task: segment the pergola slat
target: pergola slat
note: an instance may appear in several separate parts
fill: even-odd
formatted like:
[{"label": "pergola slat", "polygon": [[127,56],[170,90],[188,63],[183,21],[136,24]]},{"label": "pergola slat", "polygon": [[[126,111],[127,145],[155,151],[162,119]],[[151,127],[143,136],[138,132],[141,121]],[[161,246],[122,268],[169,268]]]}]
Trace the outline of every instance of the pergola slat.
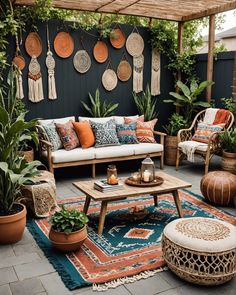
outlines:
[{"label": "pergola slat", "polygon": [[[186,0],[145,0],[71,0],[54,0],[53,3],[54,7],[61,8],[95,12],[108,13],[118,13],[128,15],[142,16],[175,21],[187,21],[215,14],[229,10],[236,9],[236,0]],[[16,0],[13,2],[17,5],[33,5],[36,0]]]}]

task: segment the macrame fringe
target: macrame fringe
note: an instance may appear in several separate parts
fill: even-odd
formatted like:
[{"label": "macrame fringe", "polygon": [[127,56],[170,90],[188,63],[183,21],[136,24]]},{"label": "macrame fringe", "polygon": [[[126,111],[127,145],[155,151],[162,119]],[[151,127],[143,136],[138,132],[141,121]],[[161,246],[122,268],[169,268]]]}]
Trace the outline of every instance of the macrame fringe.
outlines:
[{"label": "macrame fringe", "polygon": [[168,269],[167,267],[163,267],[155,270],[148,270],[140,273],[136,275],[130,277],[126,277],[118,279],[108,282],[100,284],[98,284],[94,283],[92,289],[93,287],[93,291],[105,291],[109,289],[119,287],[117,286],[123,285],[129,283],[133,283],[139,280],[148,278],[155,275],[156,273],[164,271]]},{"label": "macrame fringe", "polygon": [[133,71],[133,90],[135,93],[139,93],[139,92],[143,91],[143,61],[139,61],[141,60],[141,57],[140,56],[136,57],[134,55],[133,60],[133,66],[134,64]]},{"label": "macrame fringe", "polygon": [[19,99],[23,99],[24,97],[23,87],[22,80],[22,71],[21,73],[20,69],[18,69],[18,72],[16,76],[16,97]]},{"label": "macrame fringe", "polygon": [[43,90],[42,77],[38,78],[40,79],[35,80],[28,78],[29,96],[29,100],[32,102],[38,102],[44,99]]},{"label": "macrame fringe", "polygon": [[155,96],[160,94],[160,76],[161,72],[160,67],[160,54],[159,52],[155,47],[152,51],[152,62],[151,79],[151,95]]},{"label": "macrame fringe", "polygon": [[54,71],[48,71],[48,98],[52,100],[57,99],[57,95],[56,90],[55,80]]}]

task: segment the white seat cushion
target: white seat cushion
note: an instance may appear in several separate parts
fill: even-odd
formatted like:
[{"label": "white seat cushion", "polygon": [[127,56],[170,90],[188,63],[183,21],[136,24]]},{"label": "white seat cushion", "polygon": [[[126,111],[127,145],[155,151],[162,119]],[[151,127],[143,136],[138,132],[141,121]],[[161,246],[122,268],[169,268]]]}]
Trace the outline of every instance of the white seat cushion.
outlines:
[{"label": "white seat cushion", "polygon": [[[52,152],[52,162],[55,163],[71,162],[75,161],[86,160],[90,160],[95,158],[95,150],[97,150],[93,147],[85,149],[79,148],[72,149],[74,150],[67,151],[64,149],[62,149],[55,151]],[[43,151],[43,156],[46,157],[46,151]]]},{"label": "white seat cushion", "polygon": [[202,143],[194,141],[182,141],[184,142],[180,142],[178,146],[181,148],[184,147],[184,146],[188,148],[188,146],[194,145],[195,146],[195,150],[201,151],[205,152],[207,150],[208,146],[208,144],[204,143]]},{"label": "white seat cushion", "polygon": [[52,119],[38,120],[38,123],[41,125],[46,125],[54,123],[60,123],[62,124],[67,122],[71,120],[74,121],[75,121],[75,117],[73,116],[69,117],[66,117],[62,118]]},{"label": "white seat cushion", "polygon": [[137,155],[142,154],[146,154],[150,153],[159,152],[163,151],[163,146],[162,144],[154,143],[142,143],[138,144],[133,144],[132,146],[134,150],[134,154]]},{"label": "white seat cushion", "polygon": [[95,149],[95,158],[98,159],[108,158],[125,156],[129,156],[134,155],[134,153],[133,144],[128,145],[127,143],[127,145],[111,146],[104,147],[98,148]]}]

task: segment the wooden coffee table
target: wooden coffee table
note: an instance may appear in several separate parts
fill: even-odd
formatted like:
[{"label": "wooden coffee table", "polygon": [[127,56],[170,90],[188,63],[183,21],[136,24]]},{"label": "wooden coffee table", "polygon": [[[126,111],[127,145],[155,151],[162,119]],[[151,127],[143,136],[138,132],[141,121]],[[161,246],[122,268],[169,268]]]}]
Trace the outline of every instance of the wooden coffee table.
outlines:
[{"label": "wooden coffee table", "polygon": [[103,231],[105,219],[107,208],[107,204],[114,201],[121,200],[131,197],[134,197],[142,195],[149,195],[153,196],[155,207],[158,203],[157,196],[164,193],[172,193],[179,216],[179,217],[183,217],[182,209],[178,191],[177,190],[193,186],[191,184],[182,180],[167,174],[163,172],[159,172],[156,174],[164,179],[164,183],[158,186],[150,187],[137,187],[126,185],[124,182],[125,178],[121,179],[122,184],[123,182],[124,188],[122,189],[103,193],[93,188],[94,180],[86,181],[75,182],[72,184],[76,187],[86,195],[86,198],[83,210],[86,214],[90,204],[91,199],[101,202],[101,208],[99,220],[98,230],[98,234],[101,235]]}]

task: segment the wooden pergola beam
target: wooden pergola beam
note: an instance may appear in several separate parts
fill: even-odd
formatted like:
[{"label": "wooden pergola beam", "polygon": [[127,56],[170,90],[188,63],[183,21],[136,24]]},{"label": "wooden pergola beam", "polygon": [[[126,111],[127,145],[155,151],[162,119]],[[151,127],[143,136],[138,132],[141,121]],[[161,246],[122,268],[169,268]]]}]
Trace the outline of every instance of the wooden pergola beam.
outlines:
[{"label": "wooden pergola beam", "polygon": [[[215,35],[215,15],[211,15],[209,18],[209,27],[208,46],[208,53],[207,72],[207,79],[208,81],[212,81],[213,77],[213,73],[214,55]],[[206,92],[206,97],[208,102],[212,101],[211,100],[212,92],[212,86],[208,86]]]}]

